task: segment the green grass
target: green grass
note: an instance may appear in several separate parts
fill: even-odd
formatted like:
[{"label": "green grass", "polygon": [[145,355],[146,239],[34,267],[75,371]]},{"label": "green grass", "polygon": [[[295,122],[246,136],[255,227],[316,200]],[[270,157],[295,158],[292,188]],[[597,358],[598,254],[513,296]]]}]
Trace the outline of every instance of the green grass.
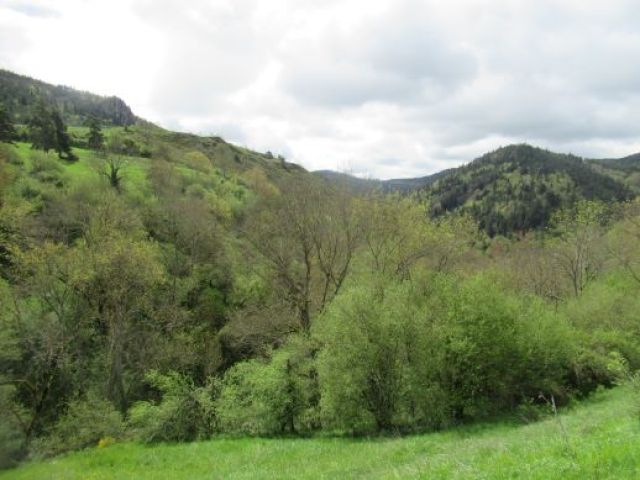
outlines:
[{"label": "green grass", "polygon": [[[79,158],[73,162],[69,162],[65,160],[59,160],[55,152],[49,152],[49,156],[57,161],[61,165],[66,176],[70,181],[70,186],[82,184],[92,179],[100,177],[99,169],[100,159],[96,157],[95,153],[85,149],[74,148],[73,153]],[[147,174],[151,160],[139,157],[127,157],[126,164],[123,169],[124,184],[125,188],[140,192],[144,192],[148,190],[148,181]],[[29,143],[18,142],[13,147],[23,160],[22,170],[26,172],[30,170],[31,166],[30,156],[34,153]]]},{"label": "green grass", "polygon": [[357,439],[337,438],[290,439],[217,439],[200,443],[147,446],[135,443],[121,443],[102,449],[94,448],[43,462],[30,464],[0,474],[0,479],[210,479],[335,478],[398,479],[413,478],[436,479],[640,479],[640,426],[634,394],[629,387],[621,387],[600,393],[559,417],[567,432],[566,439],[557,420],[553,418],[527,425],[507,421],[472,425],[443,432],[398,438]]}]

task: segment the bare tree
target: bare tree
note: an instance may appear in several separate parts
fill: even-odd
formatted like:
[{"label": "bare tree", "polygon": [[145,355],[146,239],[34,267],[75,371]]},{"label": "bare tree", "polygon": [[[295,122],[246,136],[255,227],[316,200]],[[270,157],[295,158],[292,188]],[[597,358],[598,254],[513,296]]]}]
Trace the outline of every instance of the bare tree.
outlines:
[{"label": "bare tree", "polygon": [[245,229],[248,238],[262,258],[268,262],[273,280],[282,290],[288,302],[297,313],[301,332],[309,332],[313,315],[322,310],[325,306],[340,290],[349,272],[353,257],[360,238],[359,229],[353,207],[353,200],[345,191],[337,191],[326,185],[306,180],[296,179],[283,189],[281,195],[274,197],[251,217]]}]

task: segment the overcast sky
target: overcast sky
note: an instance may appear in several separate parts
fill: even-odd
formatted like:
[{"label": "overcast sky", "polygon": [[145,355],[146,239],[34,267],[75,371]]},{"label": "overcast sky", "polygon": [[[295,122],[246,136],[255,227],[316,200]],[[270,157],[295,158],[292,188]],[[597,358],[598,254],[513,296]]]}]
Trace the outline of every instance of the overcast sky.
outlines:
[{"label": "overcast sky", "polygon": [[489,150],[514,142],[526,142],[563,152],[596,157],[623,156],[640,150],[640,1],[634,0],[432,0],[70,0],[44,1],[0,0],[0,67],[50,82],[123,98],[138,115],[172,129],[220,135],[230,141],[262,151],[270,150],[310,169],[331,168],[381,178],[424,175],[471,160]]}]

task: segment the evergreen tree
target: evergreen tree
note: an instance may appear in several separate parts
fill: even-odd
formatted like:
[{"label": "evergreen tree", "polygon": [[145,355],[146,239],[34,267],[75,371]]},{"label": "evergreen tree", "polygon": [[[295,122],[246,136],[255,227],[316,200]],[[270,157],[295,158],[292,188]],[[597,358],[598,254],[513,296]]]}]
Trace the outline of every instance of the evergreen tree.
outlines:
[{"label": "evergreen tree", "polygon": [[65,158],[72,160],[76,158],[71,151],[70,138],[60,112],[54,107],[47,104],[43,98],[39,98],[35,104],[28,122],[29,136],[33,149],[40,149],[46,151],[55,150],[60,158]]},{"label": "evergreen tree", "polygon": [[55,149],[60,158],[65,158],[69,160],[75,160],[76,158],[71,149],[71,143],[69,134],[68,134],[66,126],[59,111],[55,109],[51,111],[51,117],[55,131]]},{"label": "evergreen tree", "polygon": [[12,123],[8,113],[5,109],[3,105],[0,105],[0,142],[7,142],[11,143],[16,137],[16,132],[13,123]]},{"label": "evergreen tree", "polygon": [[56,148],[56,129],[52,119],[52,110],[41,97],[39,98],[33,106],[30,117],[28,121],[28,126],[29,138],[32,144],[32,149],[39,149],[47,152]]},{"label": "evergreen tree", "polygon": [[101,129],[100,123],[96,117],[91,117],[87,123],[89,128],[89,132],[87,138],[87,142],[90,149],[97,151],[103,150],[104,146],[104,136]]}]

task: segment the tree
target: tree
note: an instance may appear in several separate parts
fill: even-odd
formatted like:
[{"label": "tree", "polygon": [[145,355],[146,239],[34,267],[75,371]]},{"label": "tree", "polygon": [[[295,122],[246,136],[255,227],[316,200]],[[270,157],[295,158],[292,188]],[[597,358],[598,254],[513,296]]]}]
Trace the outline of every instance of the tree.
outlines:
[{"label": "tree", "polygon": [[416,198],[396,196],[380,196],[375,193],[359,204],[359,212],[364,233],[364,242],[370,262],[372,272],[383,276],[394,275],[406,279],[417,264],[425,264],[430,270],[443,271],[450,269],[464,252],[472,245],[477,233],[477,227],[470,217],[452,215],[431,221],[424,212],[424,207]]},{"label": "tree", "polygon": [[282,189],[282,194],[262,204],[245,229],[247,237],[259,253],[269,264],[272,275],[272,283],[283,291],[284,297],[297,314],[300,332],[309,332],[313,315],[322,310],[329,301],[339,292],[350,269],[354,253],[360,239],[360,230],[353,207],[353,201],[346,192],[340,192],[315,182],[296,179]]},{"label": "tree", "polygon": [[65,158],[71,160],[76,158],[71,151],[70,138],[68,134],[66,126],[58,109],[54,106],[48,105],[41,96],[35,103],[28,121],[29,138],[34,149],[40,149],[46,151],[55,150],[60,158]]},{"label": "tree", "polygon": [[122,171],[127,164],[126,155],[131,155],[131,142],[119,133],[113,133],[109,139],[106,146],[106,151],[102,153],[103,163],[101,172],[107,179],[110,186],[114,188],[116,192],[121,193],[123,176]]},{"label": "tree", "polygon": [[54,125],[55,133],[55,149],[60,159],[61,158],[65,158],[69,160],[77,160],[71,149],[71,143],[69,135],[67,131],[67,127],[64,123],[60,112],[55,108],[51,113],[51,117]]},{"label": "tree", "polygon": [[602,244],[605,232],[605,224],[608,214],[606,206],[602,202],[590,201],[580,201],[573,208],[563,210],[555,214],[552,220],[553,230],[556,236],[555,248],[552,253],[559,271],[570,281],[571,287],[575,296],[579,296],[590,282],[594,280],[602,268],[605,260],[605,252]]},{"label": "tree", "polygon": [[612,255],[635,281],[640,283],[640,200],[635,200],[624,205],[622,212],[622,219],[610,230],[608,245],[608,250]]},{"label": "tree", "polygon": [[90,149],[97,151],[101,151],[104,147],[104,136],[102,132],[99,120],[95,117],[91,117],[87,122],[89,129],[87,137],[87,143]]},{"label": "tree", "polygon": [[29,138],[32,144],[32,148],[43,150],[46,152],[56,148],[56,128],[52,120],[52,111],[50,107],[41,96],[36,101],[32,109],[28,122],[28,126]]},{"label": "tree", "polygon": [[16,132],[13,124],[8,113],[2,104],[0,106],[0,142],[5,142],[10,143],[14,140],[16,136]]}]

